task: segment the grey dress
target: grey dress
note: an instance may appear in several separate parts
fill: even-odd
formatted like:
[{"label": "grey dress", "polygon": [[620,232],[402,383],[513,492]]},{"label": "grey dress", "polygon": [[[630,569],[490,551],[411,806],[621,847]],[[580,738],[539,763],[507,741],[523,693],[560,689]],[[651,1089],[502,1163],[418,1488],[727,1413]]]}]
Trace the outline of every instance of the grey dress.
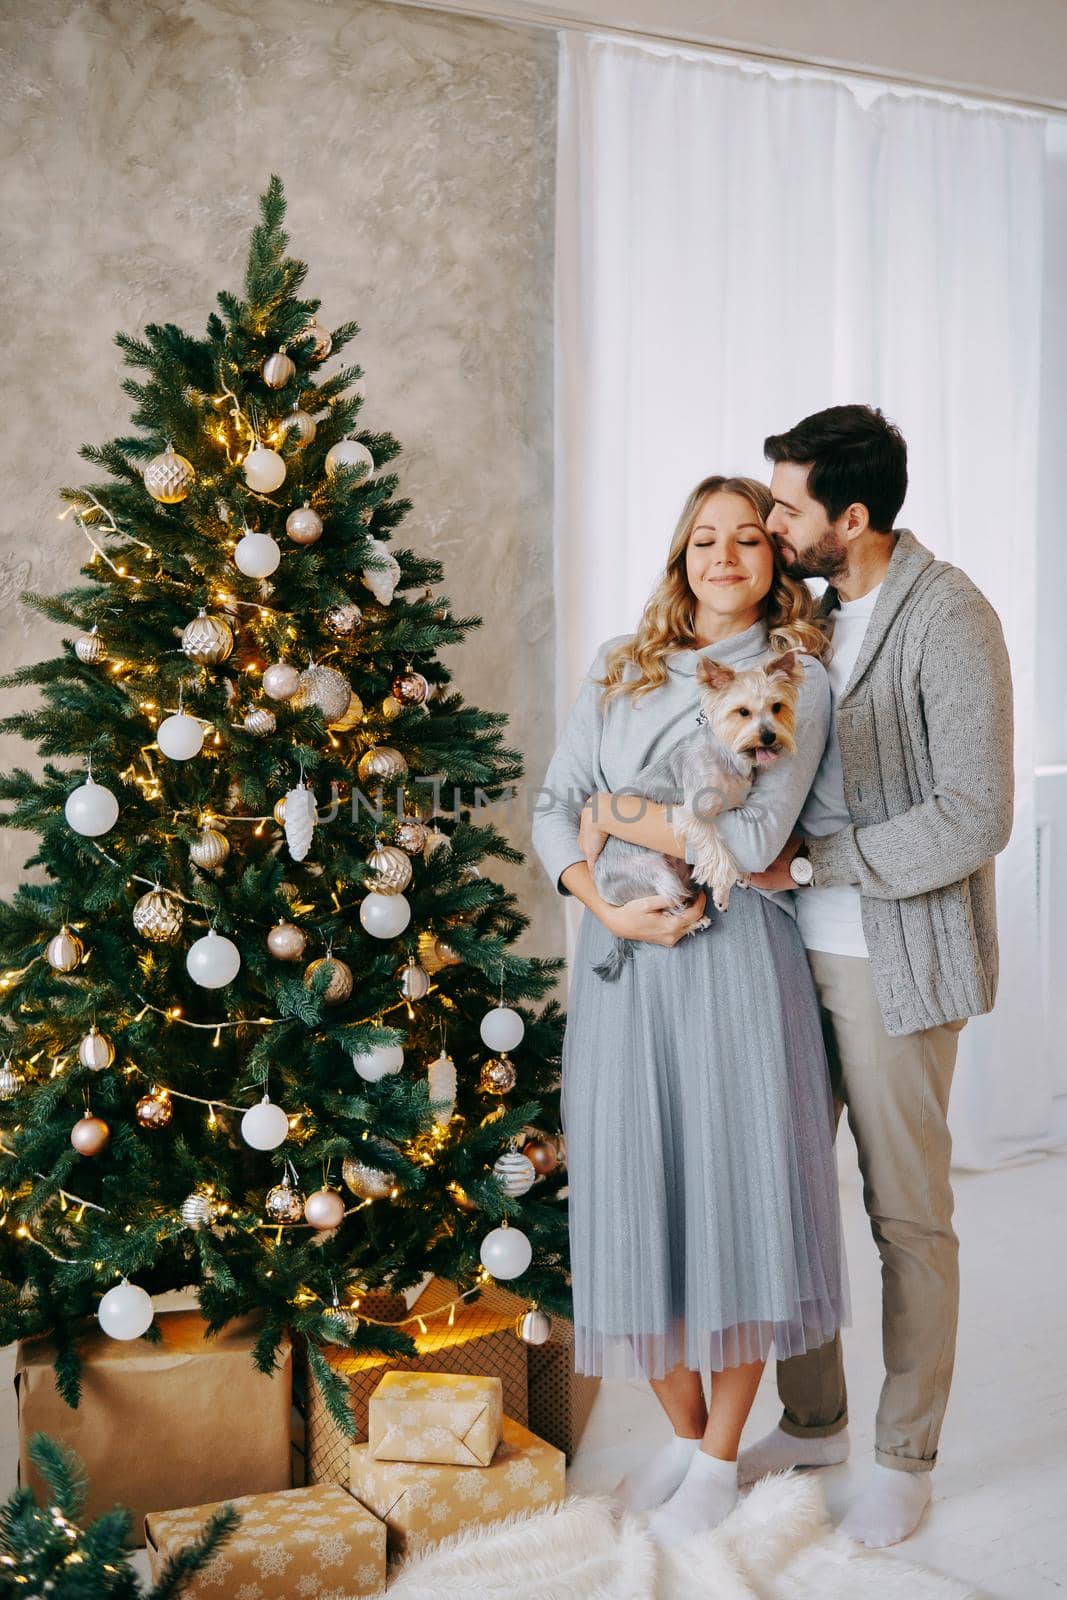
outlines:
[{"label": "grey dress", "polygon": [[[670,949],[640,942],[616,983],[605,983],[591,971],[613,940],[594,913],[584,910],[572,970],[562,1068],[562,1118],[568,1153],[571,1260],[577,1371],[611,1377],[662,1377],[678,1362],[702,1372],[766,1357],[772,1345],[783,1359],[826,1342],[849,1316],[834,1154],[831,1094],[815,989],[788,895],[737,887],[725,916],[711,910],[712,925]],[[540,793],[533,829],[533,845],[553,882],[582,854],[576,843],[581,806],[591,792],[619,790],[693,727],[699,710],[694,668],[701,654],[739,666],[759,660],[769,648],[763,623],[721,643],[668,656],[669,681],[637,702],[617,697],[604,708],[596,684],[614,638],[602,645],[583,683]],[[822,754],[829,724],[829,689],[823,666],[807,656],[798,707],[797,753],[760,774],[747,805],[720,818],[721,832],[743,871],[769,866],[792,831]]]}]

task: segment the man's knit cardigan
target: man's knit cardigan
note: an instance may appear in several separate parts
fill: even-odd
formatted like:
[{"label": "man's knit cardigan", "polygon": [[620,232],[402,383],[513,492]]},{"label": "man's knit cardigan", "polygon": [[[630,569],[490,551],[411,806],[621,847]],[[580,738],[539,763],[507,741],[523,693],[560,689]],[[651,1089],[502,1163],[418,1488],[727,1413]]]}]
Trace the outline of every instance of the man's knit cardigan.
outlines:
[{"label": "man's knit cardigan", "polygon": [[962,570],[938,560],[906,530],[901,530],[855,665],[835,710],[850,826],[833,835],[808,841],[816,886],[859,884],[862,922],[883,1019],[889,1034],[904,1034],[989,1011],[995,1000],[998,970],[994,860],[1010,837],[1013,809],[1013,717],[1010,667],[999,619],[989,603]]}]

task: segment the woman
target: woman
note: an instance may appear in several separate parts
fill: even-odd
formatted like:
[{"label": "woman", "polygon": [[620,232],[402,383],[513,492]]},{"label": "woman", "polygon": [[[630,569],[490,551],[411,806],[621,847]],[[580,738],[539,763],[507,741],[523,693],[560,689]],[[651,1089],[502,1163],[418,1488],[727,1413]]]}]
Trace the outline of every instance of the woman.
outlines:
[{"label": "woman", "polygon": [[[760,871],[775,859],[793,828],[823,753],[831,713],[821,634],[807,588],[784,574],[764,524],[773,503],[768,489],[752,479],[705,478],[687,499],[665,566],[635,634],[606,641],[587,675],[545,778],[546,803],[533,821],[533,844],[553,883],[585,904],[574,964],[562,1065],[562,1118],[568,1151],[571,1248],[577,1371],[613,1377],[647,1376],[674,1428],[674,1440],[620,1486],[630,1510],[657,1508],[649,1528],[662,1545],[720,1522],[736,1502],[738,1445],[772,1341],[782,1357],[824,1344],[846,1320],[847,1308],[834,1157],[831,1095],[814,988],[789,895],[736,886],[726,914],[710,911],[710,927],[688,933],[706,910],[703,894],[681,917],[670,918],[657,896],[611,906],[598,892],[590,869],[608,831],[683,858],[665,806],[610,795],[693,728],[698,712],[696,665],[699,656],[748,667],[772,651],[799,649],[806,670],[796,706],[796,753],[761,771],[746,806],[720,816],[717,826],[742,872]],[[618,979],[608,984],[592,972],[616,936],[639,942]],[[700,1372],[715,1373],[706,1407]]]}]

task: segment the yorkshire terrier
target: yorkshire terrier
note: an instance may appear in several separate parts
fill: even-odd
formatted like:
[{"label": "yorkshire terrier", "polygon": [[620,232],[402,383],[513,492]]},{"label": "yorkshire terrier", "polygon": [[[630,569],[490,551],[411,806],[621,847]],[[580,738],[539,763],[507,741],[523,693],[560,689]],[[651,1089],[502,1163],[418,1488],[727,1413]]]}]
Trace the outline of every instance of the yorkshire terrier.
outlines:
[{"label": "yorkshire terrier", "polygon": [[[638,773],[623,792],[668,805],[674,833],[695,846],[695,865],[610,835],[594,866],[594,878],[603,897],[614,905],[649,894],[668,897],[667,913],[677,915],[693,902],[703,885],[709,886],[715,908],[726,913],[732,887],[742,876],[713,823],[719,812],[743,806],[761,769],[795,750],[795,712],[804,667],[793,650],[740,672],[704,656],[697,661],[700,708],[697,728]],[[617,938],[607,957],[593,967],[601,978],[616,979],[632,952],[632,941]],[[710,924],[706,915],[691,926],[690,934]]]}]

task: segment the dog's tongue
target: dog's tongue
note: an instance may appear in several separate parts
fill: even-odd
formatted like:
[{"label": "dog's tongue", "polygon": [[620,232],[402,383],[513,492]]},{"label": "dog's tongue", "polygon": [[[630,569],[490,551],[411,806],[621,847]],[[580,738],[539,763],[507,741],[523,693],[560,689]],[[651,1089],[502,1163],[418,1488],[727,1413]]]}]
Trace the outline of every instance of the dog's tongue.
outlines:
[{"label": "dog's tongue", "polygon": [[755,753],[755,761],[758,766],[766,766],[771,764],[776,760],[778,752],[776,750],[764,748],[759,748]]}]

